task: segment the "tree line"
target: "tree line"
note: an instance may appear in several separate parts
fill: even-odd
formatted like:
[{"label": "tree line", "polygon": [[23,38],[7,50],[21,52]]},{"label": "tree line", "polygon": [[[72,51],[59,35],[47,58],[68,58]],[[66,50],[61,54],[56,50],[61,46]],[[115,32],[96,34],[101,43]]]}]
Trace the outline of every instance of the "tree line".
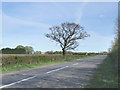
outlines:
[{"label": "tree line", "polygon": [[15,48],[5,48],[1,49],[2,54],[31,54],[35,51],[34,50],[31,46],[25,46],[19,45]]},{"label": "tree line", "polygon": [[[0,50],[2,53],[3,54],[42,54],[42,52],[40,51],[34,51],[34,49],[30,46],[25,46],[19,45],[15,48],[4,48]],[[66,51],[66,54],[69,55],[99,55],[108,54],[108,53],[104,51],[105,52],[97,53],[93,52],[89,53],[85,52],[78,52]],[[62,55],[63,53],[63,51],[47,51],[43,54],[53,55],[57,54],[60,55],[58,54]]]},{"label": "tree line", "polygon": [[[90,53],[86,52],[78,52],[66,51],[66,54],[71,55],[107,55],[109,53],[107,52],[106,51],[97,53],[95,52],[88,52]],[[63,54],[63,51],[48,51],[44,53],[47,54],[54,54],[52,55],[57,54]]]}]

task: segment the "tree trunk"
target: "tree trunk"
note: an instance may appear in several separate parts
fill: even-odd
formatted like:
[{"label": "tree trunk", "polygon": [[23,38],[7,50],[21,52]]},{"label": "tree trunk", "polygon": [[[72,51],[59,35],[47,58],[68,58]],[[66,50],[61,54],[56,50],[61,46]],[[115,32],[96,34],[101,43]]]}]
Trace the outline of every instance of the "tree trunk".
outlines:
[{"label": "tree trunk", "polygon": [[64,56],[65,54],[65,49],[62,49],[63,53]]}]

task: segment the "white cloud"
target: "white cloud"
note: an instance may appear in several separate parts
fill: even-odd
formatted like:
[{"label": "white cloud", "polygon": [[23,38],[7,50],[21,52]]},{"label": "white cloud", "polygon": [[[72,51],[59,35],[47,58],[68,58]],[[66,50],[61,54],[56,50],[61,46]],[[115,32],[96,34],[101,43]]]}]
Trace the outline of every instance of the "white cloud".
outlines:
[{"label": "white cloud", "polygon": [[96,52],[107,51],[109,47],[110,48],[111,47],[111,43],[114,38],[114,35],[109,36],[105,36],[92,31],[88,32],[91,36],[87,38],[84,40],[80,40],[79,43],[79,51],[92,51],[90,52],[95,51]]},{"label": "white cloud", "polygon": [[[75,21],[77,23],[79,23],[83,15],[83,10],[87,4],[87,2],[83,2],[81,6],[80,7],[79,6],[77,10],[76,17],[77,17]],[[89,0],[85,0],[87,1]]]},{"label": "white cloud", "polygon": [[14,30],[14,28],[19,28],[20,27],[27,26],[28,28],[32,27],[36,27],[44,29],[48,29],[48,28],[50,25],[39,22],[26,21],[21,19],[9,16],[3,13],[2,18],[3,27],[6,31],[7,29],[10,30]]},{"label": "white cloud", "polygon": [[98,18],[102,18],[106,17],[102,14],[98,16],[100,17]]}]

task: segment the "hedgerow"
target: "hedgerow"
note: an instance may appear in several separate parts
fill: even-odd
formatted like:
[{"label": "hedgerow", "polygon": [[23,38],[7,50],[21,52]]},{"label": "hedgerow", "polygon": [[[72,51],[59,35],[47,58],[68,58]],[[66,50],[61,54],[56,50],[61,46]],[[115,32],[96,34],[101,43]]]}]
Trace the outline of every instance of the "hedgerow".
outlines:
[{"label": "hedgerow", "polygon": [[33,56],[35,55],[31,56],[2,56],[2,67],[13,66],[19,65],[32,64],[42,63],[49,62],[58,61],[62,61],[68,59],[73,59],[79,57],[83,57],[79,55],[64,55],[66,56],[58,55],[45,55],[41,56],[39,55]]}]

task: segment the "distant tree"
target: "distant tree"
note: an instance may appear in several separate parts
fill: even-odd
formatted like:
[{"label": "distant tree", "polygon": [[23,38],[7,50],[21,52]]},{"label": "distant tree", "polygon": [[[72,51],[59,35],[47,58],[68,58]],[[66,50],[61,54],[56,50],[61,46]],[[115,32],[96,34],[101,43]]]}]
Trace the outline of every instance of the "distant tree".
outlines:
[{"label": "distant tree", "polygon": [[0,50],[0,54],[2,54],[2,50]]},{"label": "distant tree", "polygon": [[27,54],[32,54],[33,50],[34,51],[32,47],[30,46],[25,46],[26,55]]},{"label": "distant tree", "polygon": [[78,24],[74,23],[68,23],[70,22],[66,23],[62,23],[61,26],[62,27],[56,26],[52,26],[54,27],[49,28],[51,32],[50,34],[46,34],[46,37],[51,39],[55,41],[60,44],[61,49],[62,47],[63,55],[65,55],[65,52],[68,50],[73,49],[74,50],[77,46],[78,48],[78,45],[77,40],[86,38],[87,37],[91,35],[87,34],[87,32],[85,32],[83,27]]},{"label": "distant tree", "polygon": [[105,51],[101,54],[106,55],[109,53]]},{"label": "distant tree", "polygon": [[1,49],[2,53],[3,54],[11,54],[11,48],[5,48]]},{"label": "distant tree", "polygon": [[18,49],[25,49],[25,47],[21,45],[19,45],[15,48]]},{"label": "distant tree", "polygon": [[4,48],[1,50],[11,50],[11,48]]},{"label": "distant tree", "polygon": [[[21,45],[18,45],[17,47],[13,49],[9,48],[5,48],[1,49],[2,53],[5,54],[32,54],[34,50],[33,49],[31,46],[25,46],[25,47]],[[39,53],[40,53],[40,52],[39,51]]]},{"label": "distant tree", "polygon": [[51,51],[47,51],[46,54],[53,54],[55,52]]},{"label": "distant tree", "polygon": [[33,54],[41,54],[43,52],[39,51],[37,51]]},{"label": "distant tree", "polygon": [[4,48],[0,51],[2,51],[2,54],[25,54],[25,49],[21,48],[17,49],[18,48],[13,49],[9,48]]}]

